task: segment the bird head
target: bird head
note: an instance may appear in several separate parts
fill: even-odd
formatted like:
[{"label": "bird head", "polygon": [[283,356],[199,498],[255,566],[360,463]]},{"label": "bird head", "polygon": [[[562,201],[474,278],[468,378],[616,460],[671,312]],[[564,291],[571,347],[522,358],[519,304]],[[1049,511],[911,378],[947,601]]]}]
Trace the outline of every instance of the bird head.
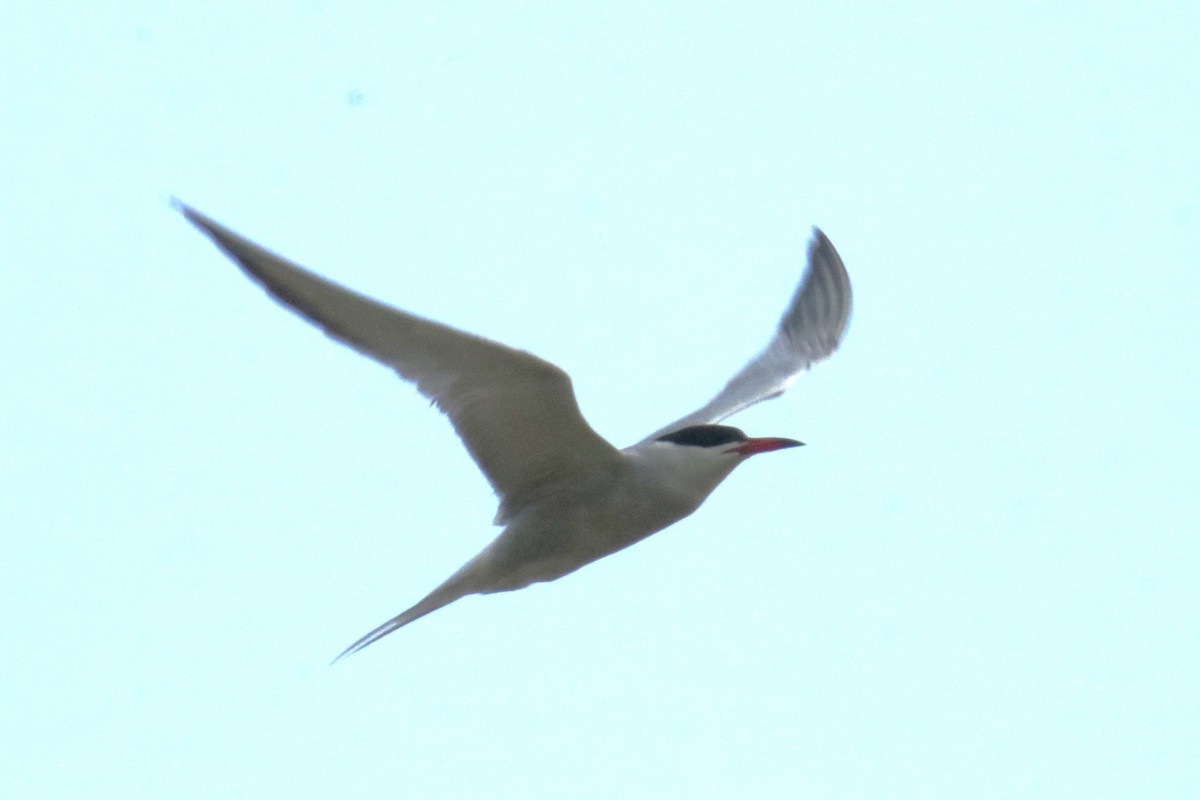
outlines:
[{"label": "bird head", "polygon": [[803,445],[799,441],[783,438],[752,438],[736,427],[717,425],[693,425],[673,431],[648,442],[649,447],[642,446],[643,453],[654,465],[653,469],[659,480],[684,487],[701,498],[706,496],[740,464],[752,455]]},{"label": "bird head", "polygon": [[709,424],[689,426],[659,437],[654,441],[667,443],[680,447],[697,448],[696,452],[703,452],[721,456],[734,457],[740,460],[756,454],[804,445],[799,441],[778,437],[758,438],[747,437],[743,431],[735,427]]}]

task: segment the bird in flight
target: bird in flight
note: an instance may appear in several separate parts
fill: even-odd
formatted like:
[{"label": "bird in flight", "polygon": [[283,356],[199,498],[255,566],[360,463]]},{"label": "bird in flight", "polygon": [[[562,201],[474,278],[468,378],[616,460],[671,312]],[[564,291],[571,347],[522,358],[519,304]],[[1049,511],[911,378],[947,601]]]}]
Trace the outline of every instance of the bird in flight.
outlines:
[{"label": "bird in flight", "polygon": [[756,403],[780,395],[802,372],[833,354],[841,341],[851,315],[852,295],[848,274],[830,240],[815,227],[808,247],[806,271],[766,348],[744,366],[706,406],[619,450],[595,432],[580,413],[569,376],[562,369],[531,354],[385,305],[327,280],[259,246],[178,201],[177,208],[273,298],[338,341],[396,371],[443,412],[500,499],[494,523],[504,530],[487,546],[420,601],[351,644],[335,661],[464,596],[517,590],[538,582],[552,581],[633,544],[692,514],[725,478],[749,456],[802,445],[791,438],[751,438],[737,428],[716,423]]}]

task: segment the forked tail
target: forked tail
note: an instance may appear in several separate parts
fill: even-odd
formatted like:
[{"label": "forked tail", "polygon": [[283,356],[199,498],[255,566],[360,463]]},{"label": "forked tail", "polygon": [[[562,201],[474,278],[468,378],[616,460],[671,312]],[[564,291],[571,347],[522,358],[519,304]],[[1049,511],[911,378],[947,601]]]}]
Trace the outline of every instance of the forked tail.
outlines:
[{"label": "forked tail", "polygon": [[461,570],[420,601],[400,614],[371,631],[352,644],[336,657],[331,664],[366,647],[400,628],[473,592],[463,585],[467,582],[463,580]]}]

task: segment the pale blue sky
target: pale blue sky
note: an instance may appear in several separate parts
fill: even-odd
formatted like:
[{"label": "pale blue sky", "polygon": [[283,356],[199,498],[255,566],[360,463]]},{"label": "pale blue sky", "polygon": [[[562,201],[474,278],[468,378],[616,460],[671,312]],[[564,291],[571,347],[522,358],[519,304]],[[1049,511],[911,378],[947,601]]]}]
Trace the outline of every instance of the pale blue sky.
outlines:
[{"label": "pale blue sky", "polygon": [[[1200,203],[1200,13],[1194,3],[1019,4],[983,11],[960,4],[269,3],[18,3],[0,12],[0,236],[4,267],[0,604],[0,797],[438,797],[1193,798],[1200,783],[1200,500],[1197,496]],[[810,225],[821,225],[841,252],[856,287],[856,312],[843,350],[780,398],[732,419],[751,434],[799,437],[810,446],[749,462],[690,520],[555,584],[457,603],[330,669],[331,656],[429,590],[492,537],[493,498],[446,422],[386,370],[329,341],[272,303],[167,205],[171,194],[322,273],[402,307],[531,350],[571,371],[583,409],[599,432],[623,446],[705,401],[764,341],[800,275]]]}]

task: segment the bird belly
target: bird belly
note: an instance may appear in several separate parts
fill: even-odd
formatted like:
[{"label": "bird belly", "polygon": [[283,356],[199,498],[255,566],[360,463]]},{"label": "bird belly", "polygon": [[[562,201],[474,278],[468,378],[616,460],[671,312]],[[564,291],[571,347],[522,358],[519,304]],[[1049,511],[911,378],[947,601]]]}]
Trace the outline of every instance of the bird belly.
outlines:
[{"label": "bird belly", "polygon": [[663,496],[650,497],[645,493],[633,493],[616,497],[612,496],[581,502],[576,498],[553,498],[518,513],[506,529],[481,555],[487,564],[492,587],[480,593],[516,590],[538,582],[553,581],[599,559],[623,549],[691,514],[698,505]]}]

